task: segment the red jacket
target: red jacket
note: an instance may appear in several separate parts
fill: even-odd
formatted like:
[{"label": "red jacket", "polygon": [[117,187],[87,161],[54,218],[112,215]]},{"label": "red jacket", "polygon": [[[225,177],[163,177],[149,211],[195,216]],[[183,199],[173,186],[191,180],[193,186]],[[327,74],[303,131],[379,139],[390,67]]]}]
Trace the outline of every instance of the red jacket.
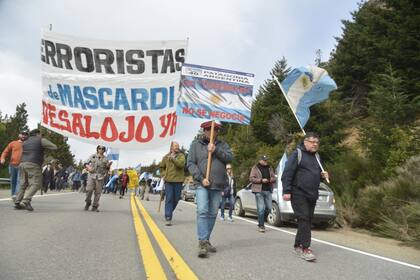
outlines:
[{"label": "red jacket", "polygon": [[10,142],[4,150],[1,156],[1,160],[6,160],[6,159],[10,153],[11,154],[10,163],[10,165],[17,166],[20,164],[23,150],[22,140],[16,140],[11,142]]}]

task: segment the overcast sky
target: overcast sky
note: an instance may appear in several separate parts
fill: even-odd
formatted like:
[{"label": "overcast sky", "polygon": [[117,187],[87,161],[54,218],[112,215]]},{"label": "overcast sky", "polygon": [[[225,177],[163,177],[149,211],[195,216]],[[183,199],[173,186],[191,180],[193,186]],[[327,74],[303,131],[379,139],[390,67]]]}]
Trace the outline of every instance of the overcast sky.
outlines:
[{"label": "overcast sky", "polygon": [[[251,1],[246,0],[180,1],[167,1],[155,0],[151,1],[131,0],[106,1],[92,0],[50,1],[0,0],[0,111],[4,114],[14,114],[16,105],[26,101],[29,117],[29,125],[33,129],[40,120],[41,106],[40,35],[42,29],[52,24],[54,32],[94,39],[123,40],[165,40],[189,38],[188,53],[185,62],[253,73],[256,77],[255,95],[277,60],[284,56],[292,68],[313,64],[316,50],[321,48],[323,60],[327,60],[336,43],[334,37],[340,36],[342,31],[341,19],[351,19],[350,12],[356,10],[358,1],[352,0],[279,0]],[[159,150],[138,152],[128,151],[121,151],[119,167],[135,166],[139,163],[148,164],[154,160],[158,161],[168,148]],[[180,118],[176,138],[183,146],[187,147],[198,130],[200,121],[191,119]],[[95,151],[95,146],[74,140],[68,140],[77,160],[86,158]]]}]

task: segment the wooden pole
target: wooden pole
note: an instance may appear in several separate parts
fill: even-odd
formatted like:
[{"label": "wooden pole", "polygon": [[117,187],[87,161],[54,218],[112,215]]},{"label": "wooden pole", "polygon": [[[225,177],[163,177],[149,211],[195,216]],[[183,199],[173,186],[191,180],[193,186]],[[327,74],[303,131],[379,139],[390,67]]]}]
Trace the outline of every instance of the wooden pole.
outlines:
[{"label": "wooden pole", "polygon": [[[164,185],[163,183],[160,195],[160,198],[158,208],[158,213],[160,213],[161,205],[164,198]],[[173,152],[172,151],[173,140],[172,142],[171,140],[170,149],[169,153]],[[162,180],[164,180],[164,176],[165,177],[164,175],[161,179]],[[166,174],[166,169],[165,171],[165,176]]]},{"label": "wooden pole", "polygon": [[[210,175],[211,167],[212,157],[212,153],[210,152],[208,152],[207,168],[206,173],[206,177],[204,177],[208,180]],[[212,144],[214,144],[214,131],[215,123],[213,119],[211,125],[210,142]]]}]

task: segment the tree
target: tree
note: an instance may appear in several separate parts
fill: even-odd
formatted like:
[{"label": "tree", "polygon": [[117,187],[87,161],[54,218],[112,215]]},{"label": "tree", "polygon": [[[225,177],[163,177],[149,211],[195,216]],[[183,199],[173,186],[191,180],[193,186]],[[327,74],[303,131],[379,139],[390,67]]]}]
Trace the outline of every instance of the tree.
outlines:
[{"label": "tree", "polygon": [[420,107],[420,98],[413,99],[416,102],[410,102],[410,97],[404,90],[404,80],[398,76],[393,67],[388,66],[386,74],[378,74],[372,86],[373,89],[368,96],[369,113],[370,119],[362,127],[362,141],[365,146],[367,154],[375,167],[384,178],[394,174],[395,168],[403,164],[409,157],[414,155],[420,150],[415,142],[418,138],[415,122],[416,114]]},{"label": "tree", "polygon": [[329,65],[332,76],[338,84],[341,98],[347,103],[351,105],[350,109],[355,116],[366,116],[367,110],[367,96],[372,89],[371,85],[377,74],[383,72],[387,65],[391,64],[399,75],[410,82],[403,85],[403,89],[407,94],[409,100],[415,98],[420,89],[420,40],[418,33],[420,26],[420,8],[417,1],[411,0],[384,0],[380,1],[371,1],[361,4],[358,11],[352,13],[352,21],[346,20],[342,21],[343,25],[343,36],[337,39],[337,46],[332,55]]},{"label": "tree", "polygon": [[6,124],[6,129],[5,131],[7,139],[6,141],[9,142],[13,140],[17,139],[19,132],[23,131],[24,130],[28,131],[29,129],[27,124],[28,122],[28,114],[26,109],[26,105],[27,104],[23,103],[16,106],[16,111],[14,115],[10,117],[10,118]]},{"label": "tree", "polygon": [[45,160],[48,161],[55,159],[62,163],[64,167],[73,166],[74,164],[74,155],[70,152],[70,147],[67,143],[65,138],[60,134],[54,132],[46,128],[39,125],[39,128],[41,131],[42,136],[46,138],[55,144],[56,144],[58,149],[54,151],[47,150],[45,156]]}]

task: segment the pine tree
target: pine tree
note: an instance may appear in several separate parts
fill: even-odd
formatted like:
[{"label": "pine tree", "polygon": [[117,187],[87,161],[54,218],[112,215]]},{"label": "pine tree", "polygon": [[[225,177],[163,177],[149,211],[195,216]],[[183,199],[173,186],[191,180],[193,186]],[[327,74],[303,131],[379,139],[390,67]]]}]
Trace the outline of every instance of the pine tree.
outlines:
[{"label": "pine tree", "polygon": [[376,75],[383,72],[387,65],[391,64],[399,75],[410,82],[404,84],[403,88],[410,100],[416,97],[420,89],[420,39],[418,35],[420,28],[420,6],[418,1],[410,0],[383,0],[379,1],[369,1],[361,4],[358,11],[352,13],[353,21],[343,20],[343,36],[337,39],[338,45],[333,53],[329,64],[332,76],[338,84],[342,99],[347,103],[351,105],[350,109],[355,116],[367,116],[367,95],[372,90],[371,86]]},{"label": "pine tree", "polygon": [[10,117],[9,121],[6,124],[6,131],[5,131],[7,138],[7,142],[17,139],[19,133],[24,130],[28,131],[29,129],[27,124],[28,122],[28,114],[26,109],[26,105],[27,104],[23,103],[16,106],[16,111],[14,115]]},{"label": "pine tree", "polygon": [[45,161],[48,162],[55,159],[62,163],[64,167],[73,166],[74,164],[74,155],[70,152],[70,147],[66,141],[67,138],[63,137],[63,136],[48,129],[39,125],[39,128],[41,131],[42,136],[46,138],[55,144],[56,144],[58,149],[54,151],[47,150],[45,154]]}]

